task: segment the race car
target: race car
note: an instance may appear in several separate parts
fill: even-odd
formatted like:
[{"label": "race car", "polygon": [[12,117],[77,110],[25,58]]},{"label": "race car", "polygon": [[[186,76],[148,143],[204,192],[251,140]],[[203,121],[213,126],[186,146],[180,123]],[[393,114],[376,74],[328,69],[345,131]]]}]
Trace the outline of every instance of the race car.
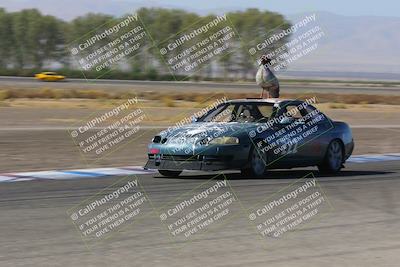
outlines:
[{"label": "race car", "polygon": [[57,74],[56,72],[44,72],[36,74],[35,73],[35,77],[37,80],[46,81],[61,81],[65,79],[65,76]]},{"label": "race car", "polygon": [[211,108],[202,115],[196,118],[192,118],[192,123],[181,126],[171,126],[154,137],[148,147],[148,161],[144,167],[148,169],[157,169],[162,176],[176,177],[184,170],[212,171],[223,170],[240,170],[243,175],[255,177],[263,177],[269,169],[281,169],[311,166],[317,166],[321,172],[334,173],[339,172],[344,166],[345,161],[350,157],[354,148],[353,136],[349,125],[344,122],[333,121],[313,106],[313,100],[273,99],[240,99],[226,101]]}]

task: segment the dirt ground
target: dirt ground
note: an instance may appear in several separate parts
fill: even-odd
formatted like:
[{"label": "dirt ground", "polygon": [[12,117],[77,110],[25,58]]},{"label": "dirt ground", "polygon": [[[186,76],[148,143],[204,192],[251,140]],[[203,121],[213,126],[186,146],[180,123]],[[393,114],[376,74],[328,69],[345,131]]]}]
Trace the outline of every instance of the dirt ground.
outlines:
[{"label": "dirt ground", "polygon": [[[32,170],[65,169],[106,166],[144,165],[146,159],[147,144],[155,134],[168,126],[173,125],[176,119],[192,114],[196,109],[185,106],[168,107],[152,104],[142,107],[151,119],[142,122],[145,129],[140,130],[132,141],[119,147],[118,150],[100,159],[86,161],[81,155],[77,146],[72,140],[68,131],[74,123],[81,122],[90,115],[109,110],[112,104],[95,105],[90,102],[83,101],[74,103],[75,107],[54,102],[49,102],[46,106],[42,103],[29,101],[29,104],[22,102],[18,102],[0,107],[0,173]],[[341,108],[331,108],[329,104],[324,104],[319,107],[334,120],[346,121],[352,126],[356,145],[354,154],[381,153],[400,153],[400,145],[398,141],[400,134],[400,119],[398,107],[386,105],[370,105],[348,106]],[[147,128],[157,126],[157,128]]]},{"label": "dirt ground", "polygon": [[[47,99],[43,100],[31,99],[19,99],[8,101],[0,101],[0,130],[8,128],[23,127],[68,127],[76,123],[82,122],[85,118],[109,111],[125,101],[118,100],[93,100],[89,99],[85,100],[61,100]],[[330,103],[316,104],[316,106],[334,120],[340,120],[348,122],[351,125],[367,125],[371,126],[388,125],[400,125],[400,109],[398,105],[377,105],[379,104],[350,105]],[[147,116],[145,124],[153,126],[169,126],[183,118],[189,117],[202,108],[209,105],[209,103],[203,103],[176,101],[173,106],[169,106],[161,101],[145,101],[140,103],[137,107],[143,109]]]},{"label": "dirt ground", "polygon": [[[77,146],[75,146],[68,134],[67,130],[18,130],[0,131],[0,173],[34,170],[61,169],[67,169],[105,166],[117,166],[142,165],[146,162],[147,144],[159,129],[148,130],[147,134],[135,140],[113,153],[95,162],[87,162],[82,158]],[[353,132],[356,144],[354,154],[381,153],[394,153],[400,151],[400,145],[398,141],[400,134],[400,129],[376,129],[354,128]]]}]

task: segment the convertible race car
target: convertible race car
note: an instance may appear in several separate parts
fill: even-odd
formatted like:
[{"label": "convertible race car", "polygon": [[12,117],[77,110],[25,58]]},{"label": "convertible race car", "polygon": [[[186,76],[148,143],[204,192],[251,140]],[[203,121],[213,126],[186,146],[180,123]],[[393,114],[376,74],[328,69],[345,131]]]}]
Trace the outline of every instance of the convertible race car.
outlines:
[{"label": "convertible race car", "polygon": [[241,170],[242,174],[255,177],[261,177],[265,175],[268,169],[282,169],[298,167],[317,166],[321,172],[327,172],[332,173],[339,172],[353,151],[354,143],[351,130],[347,124],[343,122],[333,121],[312,105],[316,101],[281,99],[245,99],[226,101],[210,109],[198,118],[192,118],[192,123],[181,126],[170,127],[154,137],[148,148],[148,161],[144,168],[157,169],[161,175],[171,177],[177,176],[184,170],[214,171],[219,170]]}]

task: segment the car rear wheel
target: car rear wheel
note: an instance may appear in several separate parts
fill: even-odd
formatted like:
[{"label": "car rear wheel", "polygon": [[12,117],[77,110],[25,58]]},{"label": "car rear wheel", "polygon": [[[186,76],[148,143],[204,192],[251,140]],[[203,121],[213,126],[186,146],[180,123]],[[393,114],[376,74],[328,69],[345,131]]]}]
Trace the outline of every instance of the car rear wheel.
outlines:
[{"label": "car rear wheel", "polygon": [[158,170],[159,173],[164,176],[169,177],[175,177],[179,176],[182,172],[183,171],[179,171],[163,170]]},{"label": "car rear wheel", "polygon": [[267,154],[253,147],[250,152],[249,160],[250,166],[250,168],[242,169],[241,171],[242,175],[257,177],[262,177],[266,174],[267,170]]},{"label": "car rear wheel", "polygon": [[338,140],[333,140],[329,145],[323,162],[322,164],[318,166],[320,172],[325,173],[336,173],[340,171],[342,167],[343,161],[343,147],[340,141]]}]

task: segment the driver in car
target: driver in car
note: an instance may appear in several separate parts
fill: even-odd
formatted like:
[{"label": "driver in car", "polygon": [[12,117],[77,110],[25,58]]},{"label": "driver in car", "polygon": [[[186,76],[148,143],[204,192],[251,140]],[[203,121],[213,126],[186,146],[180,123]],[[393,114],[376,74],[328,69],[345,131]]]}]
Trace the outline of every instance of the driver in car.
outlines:
[{"label": "driver in car", "polygon": [[239,122],[246,123],[251,122],[260,121],[263,119],[265,119],[258,109],[258,108],[251,105],[245,105],[247,106],[243,106],[243,108],[240,112],[238,117],[236,121]]}]

